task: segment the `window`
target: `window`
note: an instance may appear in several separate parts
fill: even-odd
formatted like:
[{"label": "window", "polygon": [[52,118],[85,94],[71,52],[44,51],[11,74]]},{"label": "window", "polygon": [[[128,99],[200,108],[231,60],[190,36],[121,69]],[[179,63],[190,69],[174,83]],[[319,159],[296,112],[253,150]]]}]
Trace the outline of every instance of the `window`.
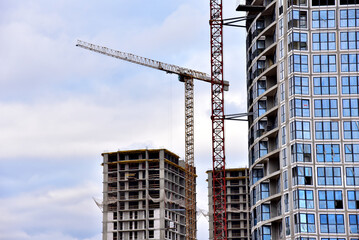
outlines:
[{"label": "window", "polygon": [[307,44],[308,38],[307,33],[306,33],[293,32],[288,35],[288,51],[295,50],[307,50]]},{"label": "window", "polygon": [[335,0],[312,0],[312,6],[322,6],[335,5]]},{"label": "window", "polygon": [[288,7],[294,5],[299,6],[303,6],[307,5],[307,0],[288,0]]},{"label": "window", "polygon": [[290,235],[290,217],[289,216],[285,218],[286,233],[286,236]]},{"label": "window", "polygon": [[280,91],[281,101],[284,101],[285,97],[285,86],[283,82],[280,86]]},{"label": "window", "polygon": [[342,94],[358,94],[359,92],[359,85],[358,76],[345,76],[341,78],[342,80]]},{"label": "window", "polygon": [[359,144],[346,144],[344,145],[345,153],[345,161],[348,162],[359,162]]},{"label": "window", "polygon": [[315,100],[314,101],[314,113],[315,117],[338,117],[338,104],[336,99],[317,99]]},{"label": "window", "polygon": [[309,144],[296,143],[291,145],[291,161],[294,162],[310,162],[312,161],[311,156],[311,145]]},{"label": "window", "polygon": [[303,72],[307,73],[308,71],[308,57],[307,55],[303,55],[296,54],[289,56],[288,62],[289,68],[289,73],[296,72]]},{"label": "window", "polygon": [[359,192],[358,190],[354,191],[353,190],[349,190],[347,193],[348,199],[348,208],[351,209],[359,209]]},{"label": "window", "polygon": [[[299,237],[301,238],[296,238],[296,240],[317,240],[315,238],[303,237]],[[329,240],[333,240],[335,239],[331,239]],[[343,240],[345,240],[344,238]]]},{"label": "window", "polygon": [[317,73],[320,72],[336,72],[336,55],[314,55],[313,58],[313,72]]},{"label": "window", "polygon": [[269,197],[269,183],[261,183],[260,186],[260,199],[264,199]]},{"label": "window", "polygon": [[313,78],[314,84],[314,95],[328,95],[337,94],[337,81],[336,77],[315,77]]},{"label": "window", "polygon": [[350,233],[359,233],[359,215],[350,214],[349,217],[349,223],[350,229]]},{"label": "window", "polygon": [[259,144],[259,158],[265,156],[268,152],[268,142],[266,141],[260,141]]},{"label": "window", "polygon": [[339,131],[338,122],[315,122],[315,138],[319,140],[324,139],[339,139]]},{"label": "window", "polygon": [[320,11],[313,11],[312,14],[312,28],[334,28],[335,26],[335,11],[333,10],[324,10]]},{"label": "window", "polygon": [[359,10],[357,9],[346,9],[344,10],[340,10],[340,26],[343,27],[355,27],[359,26]]},{"label": "window", "polygon": [[311,40],[313,41],[312,45],[313,50],[335,50],[336,48],[336,42],[335,33],[313,33],[312,36],[313,39]]},{"label": "window", "polygon": [[254,106],[254,117],[256,118],[264,114],[265,112],[266,114],[266,101],[264,100],[259,100]]},{"label": "window", "polygon": [[312,185],[312,168],[310,167],[297,166],[292,168],[292,174],[293,178],[292,181],[294,186],[297,185]]},{"label": "window", "polygon": [[310,122],[304,121],[295,121],[290,123],[291,140],[298,139],[310,139]]},{"label": "window", "polygon": [[281,64],[279,65],[280,67],[280,80],[283,80],[284,78],[284,62],[283,61],[279,63]]},{"label": "window", "polygon": [[284,123],[285,121],[285,105],[281,105],[281,123]]},{"label": "window", "polygon": [[262,204],[261,207],[261,221],[269,220],[270,218],[270,205],[268,204]]},{"label": "window", "polygon": [[323,233],[345,233],[344,220],[344,215],[342,214],[320,214],[320,232]]},{"label": "window", "polygon": [[286,128],[284,125],[281,130],[282,132],[282,145],[286,144]]},{"label": "window", "polygon": [[279,37],[282,37],[283,35],[283,19],[282,17],[279,21],[278,27],[279,29]]},{"label": "window", "polygon": [[307,99],[299,99],[295,98],[295,99],[290,100],[290,117],[309,117],[310,115],[309,100]]},{"label": "window", "polygon": [[344,121],[344,139],[359,139],[359,129],[358,122],[356,121]]},{"label": "window", "polygon": [[355,186],[359,185],[359,167],[347,167],[346,170],[346,184],[349,186]]},{"label": "window", "polygon": [[294,209],[313,209],[314,207],[314,202],[313,191],[311,190],[303,190],[300,189],[293,191],[293,197]]},{"label": "window", "polygon": [[283,167],[287,166],[287,158],[286,149],[285,147],[282,151],[282,157]]},{"label": "window", "polygon": [[295,232],[298,233],[315,233],[315,219],[314,214],[299,213],[294,215],[295,225]]},{"label": "window", "polygon": [[[359,0],[340,0],[340,4],[342,5],[346,5],[357,4],[358,2],[357,1]],[[353,239],[351,240],[355,240],[357,239]]]},{"label": "window", "polygon": [[357,54],[342,54],[341,57],[341,68],[342,72],[357,72],[359,68],[358,67],[359,59],[359,55]]},{"label": "window", "polygon": [[318,167],[317,170],[318,185],[327,185],[334,186],[342,185],[341,172],[341,171],[340,167]]},{"label": "window", "polygon": [[342,50],[353,49],[359,49],[359,32],[352,31],[354,32],[341,32],[340,35],[340,46]]},{"label": "window", "polygon": [[342,191],[326,190],[320,190],[318,191],[319,203],[319,208],[322,209],[343,209],[343,202]]},{"label": "window", "polygon": [[359,115],[359,108],[358,103],[359,105],[359,99],[357,98],[353,99],[343,99],[343,116],[346,117],[358,117]]},{"label": "window", "polygon": [[288,189],[288,173],[289,172],[285,171],[283,173],[283,186],[284,190]]},{"label": "window", "polygon": [[257,96],[261,95],[262,94],[266,91],[266,81],[264,80],[258,80],[256,84],[257,86]]},{"label": "window", "polygon": [[252,184],[256,183],[256,182],[262,178],[263,178],[263,169],[253,169],[252,174]]},{"label": "window", "polygon": [[316,147],[316,156],[317,162],[340,162],[340,151],[339,144],[317,144]]},{"label": "window", "polygon": [[289,87],[290,95],[297,94],[305,95],[309,95],[309,81],[308,77],[293,76],[292,78],[291,76],[289,83],[290,83]]},{"label": "window", "polygon": [[307,28],[307,12],[304,11],[292,10],[288,12],[288,29],[295,28]]},{"label": "window", "polygon": [[289,210],[289,196],[287,192],[285,195],[284,193],[284,198],[285,212],[288,212]]},{"label": "window", "polygon": [[261,240],[269,240],[273,239],[271,237],[271,226],[265,226],[265,225],[261,227],[262,231],[262,235],[261,233],[262,237]]}]

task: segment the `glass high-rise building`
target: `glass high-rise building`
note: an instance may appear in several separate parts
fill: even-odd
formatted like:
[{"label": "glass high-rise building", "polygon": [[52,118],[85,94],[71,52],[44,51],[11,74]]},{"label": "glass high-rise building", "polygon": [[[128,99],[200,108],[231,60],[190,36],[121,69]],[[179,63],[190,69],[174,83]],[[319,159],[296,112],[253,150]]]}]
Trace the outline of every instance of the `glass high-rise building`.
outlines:
[{"label": "glass high-rise building", "polygon": [[309,240],[359,240],[359,73],[359,0],[252,0],[245,3],[252,6],[239,6],[238,10],[247,10],[247,78],[248,112],[254,113],[249,118],[249,147],[251,235],[253,240],[282,239]]}]

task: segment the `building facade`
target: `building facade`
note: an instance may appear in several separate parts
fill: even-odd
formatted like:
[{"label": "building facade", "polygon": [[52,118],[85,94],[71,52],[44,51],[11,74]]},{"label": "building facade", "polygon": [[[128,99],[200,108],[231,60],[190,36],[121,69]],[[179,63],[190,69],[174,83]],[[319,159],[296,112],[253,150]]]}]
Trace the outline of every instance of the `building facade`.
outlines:
[{"label": "building facade", "polygon": [[253,240],[282,239],[309,240],[359,240],[359,74],[359,1],[355,0],[253,0],[246,2],[247,6],[238,5],[237,11],[247,11],[247,78],[248,112],[254,113],[249,118],[249,153],[251,234]]},{"label": "building facade", "polygon": [[[228,239],[235,240],[250,240],[250,227],[249,204],[249,173],[248,168],[234,168],[232,169],[226,169],[226,189],[227,197],[226,201],[227,211],[227,233]],[[213,193],[212,188],[213,184],[212,171],[207,171],[208,177],[208,191],[209,213],[209,239],[213,240]]]},{"label": "building facade", "polygon": [[167,239],[178,240],[184,240],[186,232],[185,201],[185,168],[184,161],[179,159],[177,155],[165,149],[157,149],[151,150],[145,149],[143,150],[134,150],[103,153],[103,240],[119,240],[154,239],[161,240]]}]

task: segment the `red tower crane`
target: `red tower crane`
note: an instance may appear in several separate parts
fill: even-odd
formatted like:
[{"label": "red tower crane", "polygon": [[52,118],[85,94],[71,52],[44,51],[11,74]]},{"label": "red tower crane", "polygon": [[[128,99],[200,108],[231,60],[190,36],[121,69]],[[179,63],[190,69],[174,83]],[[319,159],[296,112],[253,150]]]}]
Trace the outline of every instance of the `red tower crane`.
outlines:
[{"label": "red tower crane", "polygon": [[212,103],[212,151],[213,173],[213,182],[212,186],[213,196],[213,218],[214,240],[227,240],[227,228],[226,205],[226,191],[225,168],[225,147],[224,124],[224,92],[223,69],[223,15],[222,0],[210,0],[210,24],[211,44],[211,71]]}]

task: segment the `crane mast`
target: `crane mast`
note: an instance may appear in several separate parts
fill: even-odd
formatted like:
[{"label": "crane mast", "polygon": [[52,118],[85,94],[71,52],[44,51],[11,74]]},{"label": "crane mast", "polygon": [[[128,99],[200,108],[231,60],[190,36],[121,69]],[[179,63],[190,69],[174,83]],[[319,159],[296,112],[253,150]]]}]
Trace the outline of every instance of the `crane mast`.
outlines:
[{"label": "crane mast", "polygon": [[215,83],[220,84],[224,90],[228,90],[229,84],[227,81],[220,81],[214,80],[205,73],[190,69],[181,67],[174,65],[165,63],[128,53],[93,44],[78,40],[76,46],[115,58],[163,71],[170,73],[177,74],[180,81],[184,82],[185,86],[185,188],[186,224],[186,240],[196,240],[196,203],[195,188],[196,190],[194,159],[194,101],[193,80],[196,79],[204,81],[212,84]]},{"label": "crane mast", "polygon": [[212,191],[213,193],[213,216],[214,240],[227,240],[227,227],[226,204],[226,191],[225,168],[225,148],[224,125],[224,97],[223,66],[223,15],[222,0],[210,0],[210,23],[211,45],[211,67],[212,107],[212,151],[213,173]]}]

